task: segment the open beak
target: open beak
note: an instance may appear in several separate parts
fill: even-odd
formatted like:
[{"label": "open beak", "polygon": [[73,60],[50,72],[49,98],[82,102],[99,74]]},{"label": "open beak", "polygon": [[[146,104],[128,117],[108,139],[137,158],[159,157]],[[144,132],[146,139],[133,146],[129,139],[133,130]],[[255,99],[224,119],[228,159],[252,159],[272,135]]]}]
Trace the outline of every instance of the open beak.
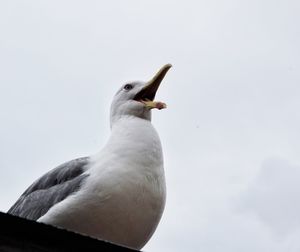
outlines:
[{"label": "open beak", "polygon": [[166,108],[166,104],[161,102],[154,101],[155,96],[160,84],[168,71],[172,66],[171,64],[165,64],[150,81],[146,83],[145,87],[135,95],[134,100],[144,103],[147,108],[150,109],[154,108],[161,109]]}]

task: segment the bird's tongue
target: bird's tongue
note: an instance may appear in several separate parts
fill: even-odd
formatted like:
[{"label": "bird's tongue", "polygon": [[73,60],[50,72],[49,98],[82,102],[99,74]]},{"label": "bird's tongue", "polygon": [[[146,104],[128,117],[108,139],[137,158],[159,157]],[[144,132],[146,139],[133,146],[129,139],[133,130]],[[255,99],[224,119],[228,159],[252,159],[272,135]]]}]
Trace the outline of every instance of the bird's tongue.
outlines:
[{"label": "bird's tongue", "polygon": [[165,103],[158,101],[145,100],[141,100],[141,102],[145,104],[146,108],[151,109],[155,108],[161,110],[161,109],[165,109],[167,107]]}]

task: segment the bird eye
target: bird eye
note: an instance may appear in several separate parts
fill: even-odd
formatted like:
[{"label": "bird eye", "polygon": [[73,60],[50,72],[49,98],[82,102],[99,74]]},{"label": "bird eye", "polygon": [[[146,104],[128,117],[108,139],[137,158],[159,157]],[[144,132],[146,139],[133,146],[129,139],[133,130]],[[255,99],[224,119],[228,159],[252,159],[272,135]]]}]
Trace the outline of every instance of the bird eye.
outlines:
[{"label": "bird eye", "polygon": [[132,89],[133,87],[134,86],[130,84],[126,84],[124,87],[124,90],[128,91]]}]

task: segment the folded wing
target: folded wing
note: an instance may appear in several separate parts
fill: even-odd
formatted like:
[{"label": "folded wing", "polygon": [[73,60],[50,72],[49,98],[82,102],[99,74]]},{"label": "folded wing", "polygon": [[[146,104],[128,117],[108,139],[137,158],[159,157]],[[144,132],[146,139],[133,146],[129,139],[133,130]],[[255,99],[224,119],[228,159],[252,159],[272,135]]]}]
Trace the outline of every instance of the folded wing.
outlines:
[{"label": "folded wing", "polygon": [[32,184],[21,196],[13,206],[9,209],[8,213],[14,215],[32,220],[36,220],[48,212],[51,207],[67,198],[69,196],[77,192],[88,175],[84,173],[89,162],[89,157],[83,157],[67,162],[48,172]]}]

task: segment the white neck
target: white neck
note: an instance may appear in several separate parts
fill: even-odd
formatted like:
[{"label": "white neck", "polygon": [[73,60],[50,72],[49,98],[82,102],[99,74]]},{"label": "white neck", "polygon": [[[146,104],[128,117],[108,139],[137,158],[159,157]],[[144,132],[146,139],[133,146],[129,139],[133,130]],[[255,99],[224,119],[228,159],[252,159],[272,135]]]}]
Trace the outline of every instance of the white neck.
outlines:
[{"label": "white neck", "polygon": [[130,156],[134,156],[136,161],[140,161],[144,164],[150,163],[154,166],[162,166],[163,159],[161,145],[159,137],[156,131],[150,121],[133,116],[127,117],[125,116],[113,124],[111,135],[106,147],[110,149],[110,151],[115,151],[119,155]]}]

